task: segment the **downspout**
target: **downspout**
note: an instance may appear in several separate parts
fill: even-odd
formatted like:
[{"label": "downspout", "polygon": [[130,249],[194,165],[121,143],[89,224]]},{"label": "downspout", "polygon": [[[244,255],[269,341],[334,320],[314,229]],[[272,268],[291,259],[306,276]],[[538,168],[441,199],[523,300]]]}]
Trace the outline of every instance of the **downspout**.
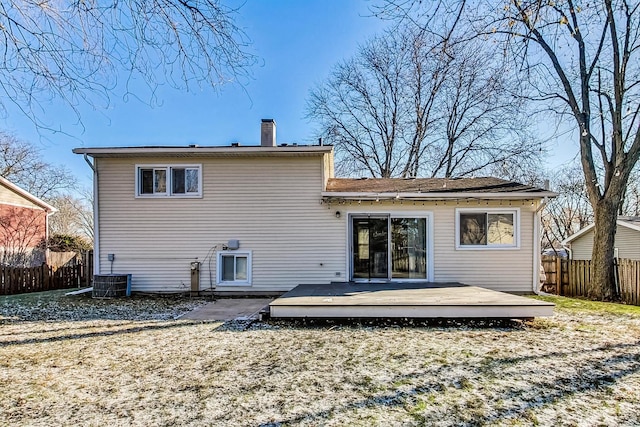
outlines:
[{"label": "downspout", "polygon": [[99,232],[99,213],[98,180],[98,173],[96,167],[89,159],[86,153],[84,155],[84,159],[93,172],[93,202],[94,240],[93,271],[94,275],[100,274]]},{"label": "downspout", "polygon": [[541,215],[541,211],[548,203],[548,197],[545,197],[535,211],[533,218],[534,223],[533,226],[534,233],[533,252],[533,277],[532,290],[534,294],[539,295],[541,294],[539,289],[540,279],[540,233]]}]

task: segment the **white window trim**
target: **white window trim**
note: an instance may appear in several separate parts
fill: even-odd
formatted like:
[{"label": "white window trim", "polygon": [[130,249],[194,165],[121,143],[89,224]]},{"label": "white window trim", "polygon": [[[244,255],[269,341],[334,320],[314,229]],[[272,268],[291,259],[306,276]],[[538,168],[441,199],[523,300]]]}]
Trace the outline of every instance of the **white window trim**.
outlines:
[{"label": "white window trim", "polygon": [[[463,251],[490,250],[515,250],[520,249],[520,208],[455,208],[455,249]],[[476,245],[460,245],[460,214],[466,213],[478,213],[499,214],[501,213],[514,215],[514,244],[498,244]]]},{"label": "white window trim", "polygon": [[[219,286],[252,286],[252,251],[242,250],[230,250],[228,251],[220,251],[217,253],[216,276],[216,284]],[[223,255],[239,255],[247,257],[247,280],[237,281],[222,281],[222,259]]]},{"label": "white window trim", "polygon": [[[135,164],[135,198],[202,198],[202,189],[203,185],[202,176],[202,164]],[[166,169],[166,182],[167,190],[165,193],[143,194],[140,191],[140,169]],[[173,177],[172,170],[173,168],[182,169],[198,169],[198,192],[194,193],[176,194],[172,193],[172,181]]]}]

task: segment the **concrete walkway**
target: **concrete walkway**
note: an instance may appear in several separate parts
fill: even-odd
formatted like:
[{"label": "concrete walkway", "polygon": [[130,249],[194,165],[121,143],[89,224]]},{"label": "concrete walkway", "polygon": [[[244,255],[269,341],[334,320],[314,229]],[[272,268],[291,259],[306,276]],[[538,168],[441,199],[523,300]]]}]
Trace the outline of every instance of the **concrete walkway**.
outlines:
[{"label": "concrete walkway", "polygon": [[221,299],[210,302],[185,314],[181,319],[190,320],[210,320],[227,321],[241,318],[244,320],[251,318],[257,318],[259,312],[264,308],[268,307],[269,303],[274,300],[270,298],[232,298],[228,299]]}]

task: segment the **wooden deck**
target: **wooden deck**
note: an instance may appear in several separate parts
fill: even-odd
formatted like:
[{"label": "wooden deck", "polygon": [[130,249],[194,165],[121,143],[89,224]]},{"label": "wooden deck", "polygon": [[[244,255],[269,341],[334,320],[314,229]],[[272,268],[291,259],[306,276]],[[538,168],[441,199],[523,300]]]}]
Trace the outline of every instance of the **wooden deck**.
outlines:
[{"label": "wooden deck", "polygon": [[542,316],[552,316],[554,304],[524,297],[474,286],[468,286],[457,283],[389,283],[377,284],[345,283],[333,283],[320,285],[306,284],[300,285],[270,303],[270,315],[275,318],[530,318]]}]

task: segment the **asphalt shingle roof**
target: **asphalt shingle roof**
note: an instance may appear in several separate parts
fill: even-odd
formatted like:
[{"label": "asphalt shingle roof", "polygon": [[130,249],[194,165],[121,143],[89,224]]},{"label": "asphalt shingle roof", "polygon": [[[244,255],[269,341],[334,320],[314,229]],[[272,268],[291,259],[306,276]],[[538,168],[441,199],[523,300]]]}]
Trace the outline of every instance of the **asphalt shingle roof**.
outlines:
[{"label": "asphalt shingle roof", "polygon": [[333,178],[328,180],[326,192],[345,193],[355,193],[359,192],[368,193],[451,193],[459,192],[472,193],[494,193],[529,192],[533,195],[549,191],[540,188],[492,177],[480,177],[478,178],[412,178],[408,179],[400,178],[365,178],[361,179],[345,178]]}]

